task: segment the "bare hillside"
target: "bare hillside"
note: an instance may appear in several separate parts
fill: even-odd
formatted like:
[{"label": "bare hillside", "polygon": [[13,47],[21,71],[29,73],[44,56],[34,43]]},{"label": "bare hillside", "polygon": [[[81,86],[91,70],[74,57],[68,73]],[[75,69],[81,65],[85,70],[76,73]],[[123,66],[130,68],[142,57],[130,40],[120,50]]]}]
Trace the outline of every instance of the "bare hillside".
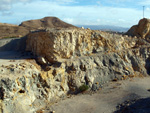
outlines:
[{"label": "bare hillside", "polygon": [[46,17],[44,18],[35,20],[31,20],[23,22],[18,26],[21,26],[31,30],[33,29],[37,29],[38,27],[38,29],[47,28],[55,28],[59,27],[63,28],[74,27],[76,27],[72,25],[64,22],[59,19],[60,18],[52,17]]},{"label": "bare hillside", "polygon": [[72,25],[64,22],[59,19],[55,17],[45,17],[45,18],[34,20],[30,20],[22,22],[19,26],[17,25],[2,23],[0,23],[0,38],[8,38],[12,37],[10,38],[14,37],[12,38],[17,37],[22,37],[29,33],[32,30],[42,29],[51,28],[63,28],[76,27]]}]

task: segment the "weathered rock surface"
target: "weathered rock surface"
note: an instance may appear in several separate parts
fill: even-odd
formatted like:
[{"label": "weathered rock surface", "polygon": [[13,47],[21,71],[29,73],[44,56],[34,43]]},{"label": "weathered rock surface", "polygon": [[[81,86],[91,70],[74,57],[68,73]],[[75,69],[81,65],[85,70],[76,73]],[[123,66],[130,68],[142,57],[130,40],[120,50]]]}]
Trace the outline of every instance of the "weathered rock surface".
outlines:
[{"label": "weathered rock surface", "polygon": [[47,104],[50,104],[56,101],[60,98],[63,97],[69,93],[76,93],[79,91],[79,87],[84,84],[88,85],[91,89],[95,91],[102,87],[103,84],[109,81],[114,80],[121,80],[129,78],[127,77],[146,76],[147,74],[148,68],[145,68],[145,65],[150,62],[145,62],[149,57],[147,56],[150,50],[149,46],[148,48],[134,49],[130,51],[103,53],[96,54],[89,56],[85,56],[77,58],[66,60],[58,64],[52,65],[54,66],[49,66],[49,71],[42,71],[33,64],[35,63],[25,61],[23,62],[11,62],[8,64],[4,64],[0,66],[0,77],[1,75],[0,84],[0,89],[1,93],[0,97],[1,101],[1,111],[11,113],[17,113],[24,112],[32,113],[41,109]]},{"label": "weathered rock surface", "polygon": [[[45,30],[30,33],[27,37],[27,43],[26,50],[33,52],[34,55],[43,57],[47,61],[51,63],[59,62],[61,67],[62,65],[63,72],[67,78],[67,84],[69,93],[75,93],[82,84],[88,85],[91,89],[96,90],[101,87],[102,84],[108,81],[113,80],[125,79],[129,77],[141,76],[145,76],[149,74],[148,72],[149,68],[149,61],[150,47],[148,42],[141,38],[136,38],[114,34],[110,34],[105,32],[99,31],[94,31],[87,29],[50,29],[43,31]],[[59,68],[55,68],[54,71],[52,66],[50,69],[53,70],[53,76],[57,77],[59,72]],[[57,78],[59,80],[57,81],[61,80]]]},{"label": "weathered rock surface", "polygon": [[37,62],[44,66],[45,69],[40,68],[33,59],[31,61],[30,59],[21,61],[5,63],[2,65],[0,65],[0,100],[1,112],[16,113],[25,112],[32,113],[38,111],[43,108],[46,104],[50,104],[56,101],[57,99],[62,98],[71,93],[78,93],[80,88],[78,88],[84,84],[87,85],[91,90],[95,91],[102,87],[103,84],[110,81],[123,80],[129,77],[143,76],[147,76],[150,72],[149,73],[150,67],[150,47],[149,42],[142,38],[130,37],[126,35],[112,34],[100,31],[95,31],[88,29],[55,29],[49,29],[30,32],[27,36],[26,45],[26,51],[32,52],[37,58]]},{"label": "weathered rock surface", "polygon": [[74,57],[87,56],[88,56],[95,53],[102,52],[110,52],[123,50],[133,48],[137,46],[148,45],[148,43],[146,41],[130,37],[114,34],[111,34],[99,31],[95,31],[83,29],[48,29],[46,30],[45,30],[34,32],[28,34],[26,49],[28,51],[30,51],[34,53],[34,55],[41,56],[48,60],[50,62],[56,62],[62,59],[69,59]]},{"label": "weathered rock surface", "polygon": [[148,41],[150,41],[150,37],[149,39],[150,35],[150,20],[146,18],[144,18],[140,20],[138,24],[139,25],[136,25],[132,26],[126,34],[131,36],[135,36],[144,38],[145,39]]}]

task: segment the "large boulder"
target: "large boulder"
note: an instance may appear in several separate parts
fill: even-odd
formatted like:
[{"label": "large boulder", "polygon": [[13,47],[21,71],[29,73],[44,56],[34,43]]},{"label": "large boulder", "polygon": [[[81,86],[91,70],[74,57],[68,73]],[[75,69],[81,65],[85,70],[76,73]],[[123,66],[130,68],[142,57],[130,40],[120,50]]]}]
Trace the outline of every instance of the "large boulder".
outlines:
[{"label": "large boulder", "polygon": [[[26,47],[26,51],[28,51],[32,52],[35,56],[39,57],[43,57],[45,59],[49,62],[53,63],[56,62],[60,62],[64,59],[77,58],[83,56],[89,56],[94,53],[103,52],[118,51],[135,47],[140,46],[139,40],[135,38],[122,36],[123,35],[111,34],[105,32],[86,29],[45,29],[47,30],[42,30],[29,33],[27,36]],[[141,43],[146,45],[146,42],[142,41],[144,42]]]},{"label": "large boulder", "polygon": [[89,55],[88,56],[94,52],[97,52],[105,50],[110,48],[109,40],[106,39],[102,37],[100,33],[96,33],[95,31],[83,29],[46,29],[48,30],[43,30],[29,33],[27,36],[27,40],[26,51],[30,51],[34,53],[33,54],[37,56],[41,56],[48,60],[48,61],[52,63],[53,62],[61,61],[61,59],[69,59],[75,57],[85,56]]},{"label": "large boulder", "polygon": [[139,25],[135,25],[130,28],[126,34],[132,36],[134,36],[141,37],[147,40],[150,40],[149,36],[150,38],[150,19],[144,18],[140,20],[138,24]]}]

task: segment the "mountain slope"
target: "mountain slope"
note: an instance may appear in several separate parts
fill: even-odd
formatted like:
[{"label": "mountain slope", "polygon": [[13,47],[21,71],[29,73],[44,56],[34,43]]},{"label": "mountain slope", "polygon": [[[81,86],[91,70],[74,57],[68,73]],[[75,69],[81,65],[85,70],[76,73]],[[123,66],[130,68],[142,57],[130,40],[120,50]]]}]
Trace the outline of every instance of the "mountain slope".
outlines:
[{"label": "mountain slope", "polygon": [[40,28],[38,29],[47,28],[54,28],[59,27],[63,28],[74,27],[76,27],[72,25],[64,22],[58,18],[56,17],[46,17],[44,18],[35,20],[31,20],[23,22],[18,26],[27,27],[25,28],[32,30],[30,29],[35,29]]},{"label": "mountain slope", "polygon": [[76,27],[70,24],[66,23],[55,17],[45,17],[45,18],[34,20],[30,20],[22,22],[19,26],[17,25],[10,24],[0,23],[0,38],[4,38],[17,37],[22,37],[26,35],[32,30],[44,29],[49,28],[70,28],[68,27],[76,28]]}]

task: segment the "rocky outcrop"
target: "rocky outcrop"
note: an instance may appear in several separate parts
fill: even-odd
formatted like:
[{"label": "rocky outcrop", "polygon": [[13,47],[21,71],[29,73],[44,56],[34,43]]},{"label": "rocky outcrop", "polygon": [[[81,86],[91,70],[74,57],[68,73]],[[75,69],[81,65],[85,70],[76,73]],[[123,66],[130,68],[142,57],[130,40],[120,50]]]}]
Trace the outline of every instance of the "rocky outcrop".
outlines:
[{"label": "rocky outcrop", "polygon": [[150,20],[146,18],[144,18],[140,20],[138,24],[139,25],[135,25],[130,28],[126,34],[132,36],[142,37],[143,38],[149,41],[150,41],[150,37],[149,39],[150,35]]},{"label": "rocky outcrop", "polygon": [[18,113],[22,112],[24,113],[28,112],[29,113],[33,113],[38,110],[44,108],[46,105],[51,104],[56,101],[60,98],[64,98],[68,94],[76,93],[80,91],[80,87],[84,84],[88,86],[91,90],[95,91],[102,87],[103,84],[110,81],[122,80],[126,79],[130,77],[147,76],[149,69],[150,68],[145,66],[150,63],[149,59],[150,47],[146,47],[144,48],[140,48],[134,49],[115,52],[106,52],[98,53],[88,56],[76,57],[72,59],[65,60],[61,62],[47,67],[49,69],[45,71],[40,69],[40,67],[36,66],[32,60],[28,61],[29,60],[23,61],[25,62],[12,61],[8,64],[4,64],[0,66],[0,77],[1,75],[0,84],[0,93],[1,91],[0,100],[0,106],[2,112],[14,113]]},{"label": "rocky outcrop", "polygon": [[[100,31],[94,31],[86,29],[48,29],[44,30],[35,32],[29,33],[27,37],[27,41],[26,50],[29,51],[33,52],[34,55],[41,56],[45,58],[47,60],[52,63],[55,62],[61,62],[62,59],[68,59],[76,57],[86,56],[90,56],[90,55],[95,53],[102,52],[119,51],[125,49],[129,49],[139,45],[140,47],[139,39],[134,39],[130,37],[123,37],[122,35],[112,34],[107,33]],[[144,40],[140,43],[146,44],[146,42]]]},{"label": "rocky outcrop", "polygon": [[26,50],[32,52],[36,57],[38,63],[41,64],[41,67],[32,59],[9,61],[9,63],[3,63],[3,65],[0,65],[0,106],[0,112],[17,113],[24,112],[33,113],[38,111],[46,106],[46,104],[51,104],[61,98],[64,98],[68,94],[76,93],[80,92],[80,87],[84,85],[88,86],[90,90],[95,91],[102,87],[104,83],[111,81],[123,80],[129,78],[129,77],[148,76],[150,68],[149,66],[150,62],[150,47],[149,43],[142,38],[130,37],[126,35],[112,34],[100,31],[95,31],[88,29],[49,29],[30,32],[27,36],[26,45]]}]

